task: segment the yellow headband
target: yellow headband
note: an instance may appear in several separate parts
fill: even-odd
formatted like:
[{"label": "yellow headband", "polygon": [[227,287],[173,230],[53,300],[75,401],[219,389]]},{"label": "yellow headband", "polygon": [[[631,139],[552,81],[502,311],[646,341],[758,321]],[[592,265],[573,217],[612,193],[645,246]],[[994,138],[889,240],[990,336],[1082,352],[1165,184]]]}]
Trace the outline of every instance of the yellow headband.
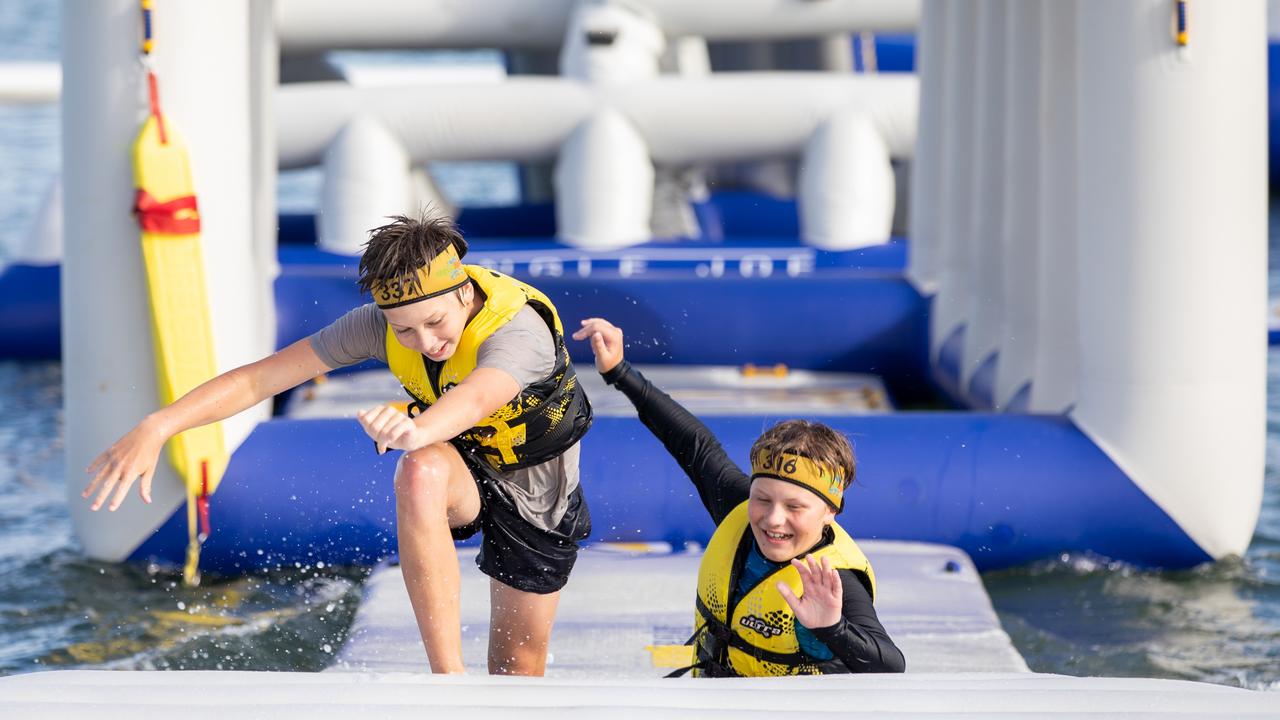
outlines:
[{"label": "yellow headband", "polygon": [[469,279],[454,246],[450,243],[433,259],[413,273],[375,283],[371,288],[374,301],[381,308],[386,309],[398,307],[441,295],[462,287]]},{"label": "yellow headband", "polygon": [[752,460],[752,479],[759,477],[768,477],[796,484],[812,491],[818,495],[837,512],[842,511],[844,485],[842,476],[830,470],[826,466],[800,454],[792,453],[771,454],[767,451],[760,451]]}]

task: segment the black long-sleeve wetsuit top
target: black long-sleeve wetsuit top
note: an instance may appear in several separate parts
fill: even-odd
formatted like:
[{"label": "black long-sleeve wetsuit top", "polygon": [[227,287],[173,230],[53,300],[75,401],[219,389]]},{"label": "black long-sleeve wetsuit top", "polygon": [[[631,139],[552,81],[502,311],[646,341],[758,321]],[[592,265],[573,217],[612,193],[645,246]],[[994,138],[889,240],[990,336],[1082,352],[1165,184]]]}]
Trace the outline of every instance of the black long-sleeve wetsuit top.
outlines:
[{"label": "black long-sleeve wetsuit top", "polygon": [[[704,505],[718,526],[730,512],[749,498],[750,476],[733,463],[709,429],[682,406],[656,387],[624,360],[603,376],[606,382],[622,391],[636,407],[640,420],[663,444],[694,484]],[[843,596],[842,619],[830,627],[809,629],[852,672],[902,672],[906,669],[904,656],[880,623],[867,590],[853,570],[838,570],[842,583]],[[832,533],[827,530],[819,546],[832,542]]]}]

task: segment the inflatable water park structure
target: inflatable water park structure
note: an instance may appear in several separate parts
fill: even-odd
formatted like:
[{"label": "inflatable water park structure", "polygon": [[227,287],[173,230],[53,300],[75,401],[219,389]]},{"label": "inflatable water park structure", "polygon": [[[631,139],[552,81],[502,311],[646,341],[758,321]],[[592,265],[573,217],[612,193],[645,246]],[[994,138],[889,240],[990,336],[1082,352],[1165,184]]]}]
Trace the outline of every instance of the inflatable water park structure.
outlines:
[{"label": "inflatable water park structure", "polygon": [[[361,301],[352,283],[357,245],[383,217],[446,202],[422,168],[438,161],[503,159],[552,165],[553,203],[458,214],[474,248],[468,257],[536,281],[567,319],[607,316],[626,328],[633,363],[757,366],[879,375],[891,398],[911,398],[932,381],[971,411],[828,410],[826,420],[856,440],[861,481],[845,520],[859,537],[940,542],[964,548],[982,570],[1083,551],[1144,565],[1183,567],[1244,551],[1256,522],[1262,488],[1266,286],[1266,84],[1262,2],[1198,7],[1181,43],[1175,16],[1152,20],[1162,3],[797,3],[782,15],[738,4],[731,24],[715,3],[554,3],[562,37],[543,29],[551,20],[519,3],[446,9],[373,2],[356,15],[301,0],[267,7],[239,2],[156,14],[152,59],[167,119],[188,143],[202,235],[208,310],[156,305],[158,314],[209,313],[208,348],[224,371],[315,331]],[[157,405],[148,281],[139,259],[129,144],[145,112],[136,15],[123,0],[80,8],[65,17],[63,82],[65,249],[62,271],[68,467],[80,467]],[[230,463],[213,499],[202,568],[233,573],[325,556],[328,562],[372,562],[395,553],[389,458],[375,458],[351,418],[274,418],[266,405],[222,423]],[[601,540],[706,541],[711,529],[677,468],[626,409],[600,417],[585,445],[581,470]],[[364,87],[340,81],[278,84],[280,58],[324,49],[433,45],[560,49],[560,76],[514,76],[498,81]],[[772,71],[709,72],[708,43],[914,27],[919,12],[919,86],[912,74]],[[69,482],[75,528],[92,557],[180,562],[187,535],[184,483],[164,467],[151,505],[128,502],[115,515],[90,513]],[[324,177],[311,244],[277,245],[276,167],[322,166]],[[794,202],[760,192],[715,190],[716,165],[798,158]],[[733,456],[743,458],[763,419],[730,411],[706,417]],[[910,160],[909,238],[890,238],[896,159]],[[661,206],[695,227],[684,240],[653,237]],[[759,378],[767,392],[803,391],[804,377]],[[556,237],[512,237],[528,227],[550,226]]]},{"label": "inflatable water park structure", "polygon": [[[827,420],[856,439],[863,480],[846,520],[862,536],[953,543],[986,569],[1074,551],[1175,568],[1243,552],[1253,530],[1261,497],[1265,343],[1256,328],[1266,306],[1265,61],[1260,2],[1194,9],[1181,36],[1175,3],[929,2],[752,4],[622,3],[494,3],[469,8],[371,1],[355,14],[317,2],[287,1],[169,8],[155,15],[150,60],[173,131],[186,139],[199,210],[208,308],[153,305],[175,317],[208,312],[207,347],[220,371],[248,362],[320,328],[357,303],[353,261],[369,227],[429,205],[452,209],[473,244],[470,259],[538,282],[568,321],[602,314],[627,329],[633,363],[787,366],[791,375],[754,381],[768,392],[801,390],[806,370],[877,375],[893,397],[916,403],[930,382],[973,412],[888,412],[830,405]],[[63,181],[50,195],[30,269],[60,283],[69,467],[80,467],[157,404],[148,283],[139,259],[129,144],[145,113],[146,75],[138,69],[138,17],[131,1],[77,6],[63,18]],[[202,565],[234,573],[328,553],[338,562],[371,562],[395,552],[388,463],[370,457],[352,420],[277,418],[266,405],[222,423],[229,459]],[[600,419],[585,447],[583,477],[605,540],[705,541],[710,531],[675,468],[624,408]],[[92,514],[73,496],[71,510],[87,553],[106,559],[180,560],[187,523],[184,484],[164,467],[152,506],[128,502],[115,516]],[[329,49],[505,47],[511,68],[556,58],[560,74],[351,83],[322,60]],[[525,166],[524,203],[514,208],[456,208],[430,179],[432,162],[513,160]],[[918,29],[917,74],[874,71],[849,34]],[[312,166],[323,169],[319,208],[315,216],[277,216],[276,170]],[[749,68],[779,64],[764,41],[811,37],[818,71],[711,71],[714,51]],[[759,417],[718,411],[708,421],[738,458],[762,425]],[[50,313],[15,298],[6,315],[37,324]],[[908,238],[892,235],[895,212],[910,217]],[[280,83],[281,69],[311,81]]]},{"label": "inflatable water park structure", "polygon": [[[1245,551],[1262,497],[1266,344],[1267,90],[1263,0],[1221,3],[1138,0],[713,1],[419,3],[367,0],[357,10],[315,0],[157,4],[143,64],[135,0],[65,3],[62,24],[63,176],[42,235],[48,265],[59,260],[69,508],[83,548],[95,559],[181,565],[198,530],[202,571],[226,575],[301,564],[376,564],[396,556],[392,455],[377,456],[350,411],[397,397],[387,372],[342,372],[224,422],[196,462],[178,450],[158,469],[149,506],[131,498],[115,513],[90,513],[75,472],[205,367],[225,372],[317,330],[357,304],[355,258],[369,227],[429,205],[453,210],[472,247],[467,258],[537,283],[567,322],[603,315],[626,329],[628,358],[705,420],[736,460],[773,419],[813,416],[853,438],[860,477],[841,522],[867,547],[887,592],[876,605],[917,672],[990,671],[988,676],[823,679],[798,696],[765,684],[557,680],[525,685],[385,675],[425,667],[395,566],[371,577],[351,641],[326,675],[227,673],[112,679],[112,705],[150,716],[190,699],[156,687],[220,686],[213,709],[285,708],[323,718],[374,707],[390,716],[433,705],[467,705],[483,716],[571,707],[661,715],[713,706],[738,713],[847,712],[851,693],[871,712],[1265,713],[1261,696],[1225,688],[1167,681],[1072,679],[1029,674],[987,601],[977,572],[1070,553],[1092,553],[1143,566],[1186,567]],[[634,648],[687,625],[697,551],[713,530],[685,477],[619,396],[597,380],[587,346],[573,348],[598,417],[582,446],[582,480],[600,542],[585,551],[553,635],[550,674],[636,673]],[[331,49],[502,48],[506,75],[407,80],[402,67],[345,77],[324,59]],[[433,163],[489,160],[521,163],[522,200],[516,207],[457,207],[431,179]],[[28,675],[5,703],[49,715],[106,697],[95,672]],[[278,170],[319,166],[324,177],[315,215],[281,215],[275,206]],[[879,31],[917,32],[915,73],[872,72]],[[466,602],[464,647],[481,649],[487,612]],[[483,583],[463,548],[464,595],[484,598]],[[48,310],[5,302],[33,322]],[[935,390],[961,409],[937,410]]]}]

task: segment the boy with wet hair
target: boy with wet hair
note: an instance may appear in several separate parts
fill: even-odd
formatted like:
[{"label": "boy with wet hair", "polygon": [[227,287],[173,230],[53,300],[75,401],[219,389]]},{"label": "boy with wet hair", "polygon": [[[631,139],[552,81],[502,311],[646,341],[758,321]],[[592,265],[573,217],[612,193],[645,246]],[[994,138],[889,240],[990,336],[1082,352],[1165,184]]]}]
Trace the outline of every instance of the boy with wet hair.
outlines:
[{"label": "boy with wet hair", "polygon": [[622,330],[600,318],[585,319],[573,338],[590,340],[599,372],[634,403],[640,418],[690,477],[717,527],[707,547],[699,571],[691,665],[672,675],[693,669],[695,676],[754,676],[905,671],[905,659],[879,621],[872,603],[876,588],[874,571],[857,545],[835,521],[857,469],[852,448],[843,435],[822,424],[790,419],[771,427],[752,445],[750,476],[735,465],[706,426],[624,361]]},{"label": "boy with wet hair", "polygon": [[591,408],[570,363],[560,320],[551,301],[533,287],[483,267],[461,264],[468,245],[447,217],[399,218],[372,231],[359,265],[359,285],[374,301],[355,309],[322,330],[262,360],[216,377],[145,419],[89,466],[98,472],[83,495],[96,493],[95,510],[110,496],[113,511],[139,476],[142,499],[149,502],[151,476],[164,441],[185,429],[221,420],[325,372],[373,358],[386,363],[412,398],[408,414],[389,404],[357,413],[357,418],[379,453],[403,449],[395,474],[399,554],[405,581],[433,673],[463,673],[459,602],[460,577],[454,540],[484,533],[477,564],[490,577],[491,621],[488,670],[495,674],[542,675],[559,594],[576,560],[578,545],[590,532],[589,514],[578,483],[579,441],[592,422]]}]

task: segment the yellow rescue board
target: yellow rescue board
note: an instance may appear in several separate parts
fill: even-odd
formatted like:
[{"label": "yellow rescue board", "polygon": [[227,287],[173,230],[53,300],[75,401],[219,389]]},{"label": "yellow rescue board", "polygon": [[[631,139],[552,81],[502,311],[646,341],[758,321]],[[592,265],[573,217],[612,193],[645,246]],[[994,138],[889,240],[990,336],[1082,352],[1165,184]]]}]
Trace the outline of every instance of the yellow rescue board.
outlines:
[{"label": "yellow rescue board", "polygon": [[[217,374],[199,224],[194,224],[194,232],[165,232],[149,229],[140,216],[142,251],[148,284],[160,403],[167,405]],[[190,228],[198,219],[187,149],[174,127],[154,113],[148,117],[134,145],[135,184],[141,198],[146,197],[181,228]],[[187,579],[193,579],[198,548],[195,542],[197,520],[195,498],[203,492],[212,493],[220,482],[228,461],[220,422],[184,432],[169,440],[169,458],[186,485],[188,497],[188,516],[193,542],[188,554]],[[190,207],[175,210],[162,207],[185,198],[192,199]],[[207,475],[201,469],[207,463]]]},{"label": "yellow rescue board", "polygon": [[[173,234],[142,231],[141,242],[148,283],[161,404],[168,404],[217,374],[200,233]],[[172,124],[165,122],[166,143],[161,143],[158,119],[153,115],[148,118],[134,146],[135,185],[161,203],[194,194],[186,148]],[[213,493],[224,472],[227,460],[221,424],[213,424],[181,433],[169,442],[170,459],[192,492],[201,490],[201,461],[208,461],[208,491]]]}]

